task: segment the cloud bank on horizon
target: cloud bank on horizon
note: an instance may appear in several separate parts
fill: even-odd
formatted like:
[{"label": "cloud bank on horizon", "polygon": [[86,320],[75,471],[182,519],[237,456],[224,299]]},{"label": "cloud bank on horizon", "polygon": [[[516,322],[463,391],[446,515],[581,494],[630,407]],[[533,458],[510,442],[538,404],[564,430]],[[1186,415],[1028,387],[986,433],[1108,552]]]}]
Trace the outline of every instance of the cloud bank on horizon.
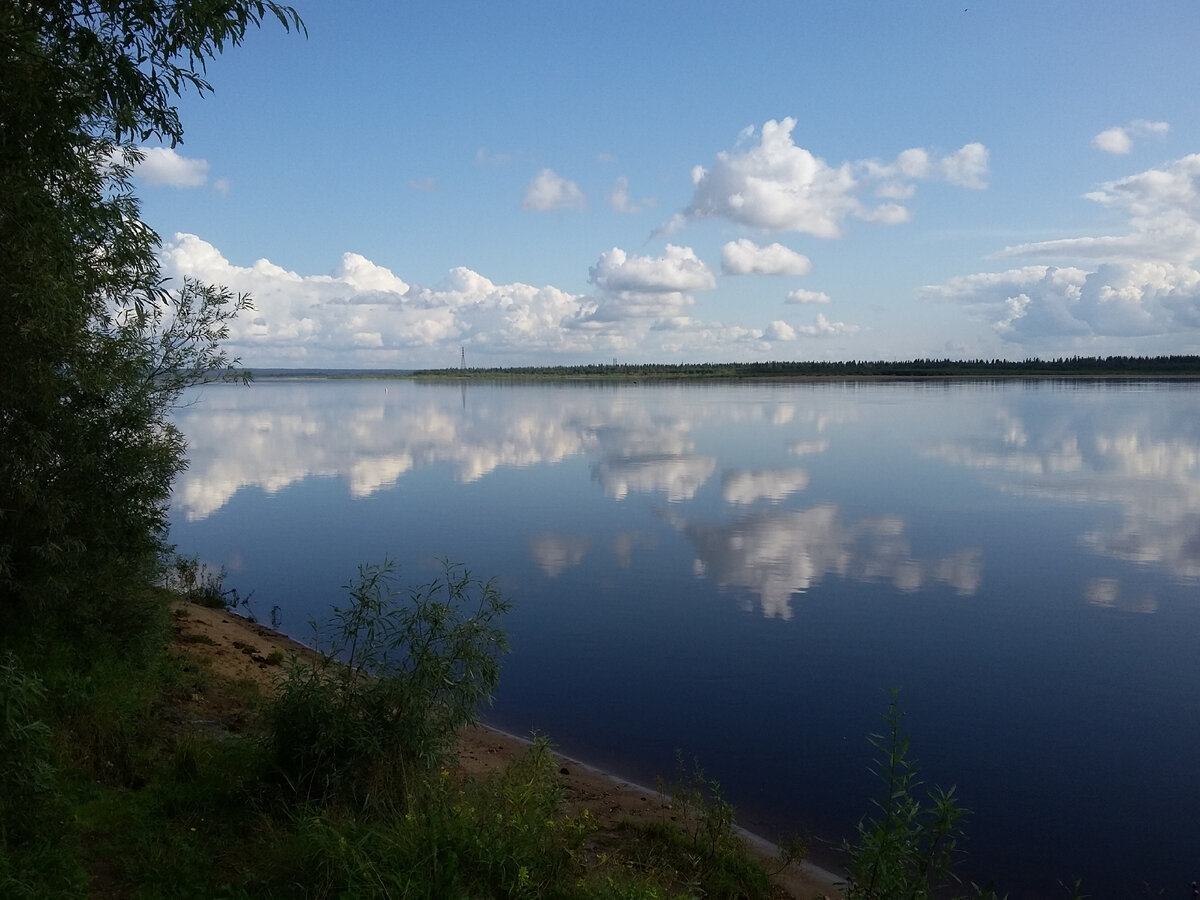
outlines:
[{"label": "cloud bank on horizon", "polygon": [[[148,222],[164,235],[161,260],[170,278],[195,277],[252,294],[256,308],[233,324],[230,348],[250,366],[418,367],[455,365],[462,346],[475,366],[627,361],[951,357],[1200,352],[1200,156],[1197,126],[1162,116],[1182,98],[1149,93],[1141,110],[1115,101],[1104,119],[1102,101],[1073,129],[1031,113],[1025,127],[1046,129],[1048,153],[1036,157],[985,109],[952,110],[933,127],[913,82],[901,71],[896,116],[876,108],[840,130],[803,95],[748,126],[723,109],[700,143],[683,112],[663,111],[661,124],[679,140],[649,141],[649,128],[631,127],[640,140],[574,133],[550,111],[543,130],[526,130],[524,145],[479,133],[468,152],[450,151],[433,126],[450,127],[433,113],[426,154],[372,166],[349,157],[323,169],[308,191],[314,216],[288,216],[292,195],[275,210],[261,199],[278,188],[202,131],[188,150],[147,146],[136,170]],[[988,60],[961,54],[946,65],[973,66],[978,88],[1021,83],[988,70]],[[281,259],[334,258],[333,267],[286,265],[254,251],[256,242]],[[308,165],[304,146],[290,145],[275,177],[289,182],[283,167]],[[593,97],[589,81],[560,86],[564,97]],[[247,159],[272,153],[271,137],[243,149]],[[917,131],[910,119],[938,136],[924,143],[898,139]],[[841,93],[827,100],[851,113],[859,95]],[[590,107],[597,122],[624,121],[601,105]],[[390,228],[405,251],[388,253]],[[327,191],[340,196],[341,206],[324,206]],[[818,56],[851,51],[810,46]],[[840,13],[818,6],[835,27]],[[255,225],[235,226],[243,209]],[[332,43],[316,56],[347,51]]]},{"label": "cloud bank on horizon", "polygon": [[948,299],[974,308],[1000,337],[1017,342],[1040,337],[1149,337],[1188,333],[1200,328],[1200,274],[1195,266],[1200,253],[1200,154],[1193,154],[1164,166],[1103,184],[1085,197],[1118,212],[1127,224],[1123,234],[1058,239],[1010,246],[995,254],[999,259],[1058,260],[1064,265],[1028,265],[1000,272],[968,275],[922,289],[925,296]]}]

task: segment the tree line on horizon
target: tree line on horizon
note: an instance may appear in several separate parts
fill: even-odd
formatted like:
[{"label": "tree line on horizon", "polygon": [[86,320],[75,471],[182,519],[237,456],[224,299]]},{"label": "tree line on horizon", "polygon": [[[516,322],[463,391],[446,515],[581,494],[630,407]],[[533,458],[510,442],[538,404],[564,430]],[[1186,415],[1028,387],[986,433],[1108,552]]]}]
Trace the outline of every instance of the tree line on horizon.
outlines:
[{"label": "tree line on horizon", "polygon": [[1027,358],[1023,360],[987,359],[960,360],[921,358],[905,361],[774,361],[739,363],[643,363],[424,369],[413,372],[416,377],[499,377],[635,378],[874,377],[1070,377],[1200,377],[1200,355],[1166,355],[1151,357],[1127,356],[1088,357],[1076,356],[1051,359]]}]

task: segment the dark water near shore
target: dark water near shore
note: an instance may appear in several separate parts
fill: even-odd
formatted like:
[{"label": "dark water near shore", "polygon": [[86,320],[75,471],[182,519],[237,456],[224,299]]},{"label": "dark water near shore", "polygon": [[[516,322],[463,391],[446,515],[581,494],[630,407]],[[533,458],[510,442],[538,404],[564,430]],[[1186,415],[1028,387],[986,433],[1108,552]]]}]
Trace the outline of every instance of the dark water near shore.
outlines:
[{"label": "dark water near shore", "polygon": [[489,720],[511,732],[547,732],[564,752],[646,784],[675,771],[677,749],[720,781],[748,828],[772,835],[806,826],[833,840],[849,833],[874,792],[866,734],[880,730],[890,688],[899,688],[913,752],[927,784],[955,785],[972,814],[965,875],[996,880],[1012,897],[1067,896],[1056,882],[1081,877],[1092,897],[1186,896],[1200,864],[1200,387],[1150,383],[573,385],[467,386],[369,380],[205,386],[176,418],[191,442],[191,467],[177,481],[171,535],[181,551],[222,567],[264,621],[277,604],[284,630],[304,640],[363,562],[393,558],[408,583],[428,581],[442,556],[497,580],[516,605],[506,621],[512,647]]}]

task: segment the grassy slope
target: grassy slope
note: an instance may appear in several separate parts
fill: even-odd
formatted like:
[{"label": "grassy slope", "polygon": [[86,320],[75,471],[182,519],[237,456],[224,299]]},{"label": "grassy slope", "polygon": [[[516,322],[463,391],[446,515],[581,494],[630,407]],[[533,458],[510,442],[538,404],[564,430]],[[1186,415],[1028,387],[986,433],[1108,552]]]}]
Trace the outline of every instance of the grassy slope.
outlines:
[{"label": "grassy slope", "polygon": [[[8,829],[0,848],[0,895],[15,897],[439,897],[472,896],[523,897],[773,897],[793,896],[777,885],[734,836],[730,811],[701,778],[680,789],[670,812],[647,824],[626,823],[602,829],[590,810],[567,810],[558,761],[539,743],[522,757],[489,775],[470,775],[452,766],[367,797],[304,798],[279,782],[259,739],[271,694],[252,680],[229,680],[204,660],[205,639],[194,635],[166,642],[147,664],[130,665],[116,654],[101,658],[81,673],[43,675],[57,696],[43,698],[43,711],[51,722],[53,778],[30,798],[49,814],[26,829]],[[8,819],[15,820],[21,810],[8,808]]]}]

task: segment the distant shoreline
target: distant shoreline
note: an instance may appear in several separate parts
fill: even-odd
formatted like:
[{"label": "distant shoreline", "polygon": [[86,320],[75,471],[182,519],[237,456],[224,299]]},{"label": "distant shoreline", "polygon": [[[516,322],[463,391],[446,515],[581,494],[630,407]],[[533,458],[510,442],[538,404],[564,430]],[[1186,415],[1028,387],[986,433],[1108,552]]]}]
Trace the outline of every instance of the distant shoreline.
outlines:
[{"label": "distant shoreline", "polygon": [[899,362],[884,361],[715,363],[693,364],[607,364],[564,366],[418,369],[289,369],[271,368],[250,370],[256,380],[402,379],[463,382],[467,381],[602,381],[635,382],[686,381],[690,382],[735,381],[825,382],[836,381],[1003,381],[1026,380],[1100,381],[1129,380],[1200,381],[1200,356],[1196,355],[1148,357],[1076,357],[1047,360],[939,360],[921,359]]}]

